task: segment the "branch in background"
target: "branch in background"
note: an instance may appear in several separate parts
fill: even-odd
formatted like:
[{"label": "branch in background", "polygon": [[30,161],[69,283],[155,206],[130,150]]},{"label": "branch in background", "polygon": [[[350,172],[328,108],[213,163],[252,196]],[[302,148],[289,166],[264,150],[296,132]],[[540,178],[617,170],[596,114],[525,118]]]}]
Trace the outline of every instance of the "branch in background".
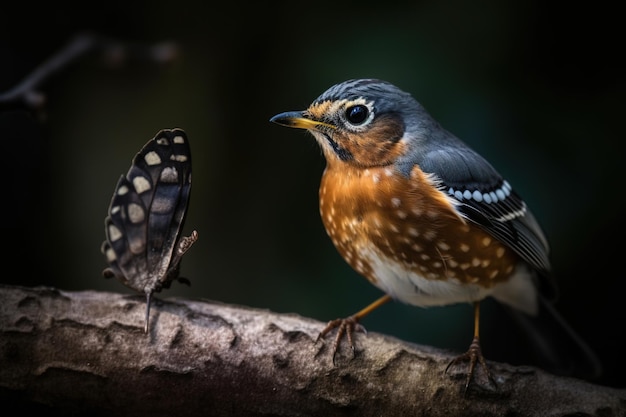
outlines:
[{"label": "branch in background", "polygon": [[90,291],[70,292],[41,287],[31,288],[0,285],[0,398],[5,416],[11,410],[44,412],[49,416],[85,414],[103,416],[256,416],[279,415],[299,416],[318,415],[330,416],[471,415],[623,415],[626,411],[626,391],[596,385],[576,379],[557,377],[534,368],[491,363],[498,389],[487,384],[474,384],[463,397],[464,369],[445,375],[444,370],[453,356],[443,351],[407,343],[373,332],[357,337],[359,349],[355,359],[339,355],[337,366],[333,366],[329,348],[332,341],[316,342],[317,335],[326,324],[295,315],[205,301],[196,301],[172,298],[154,300],[149,334],[143,332],[145,305],[144,297]]},{"label": "branch in background", "polygon": [[17,85],[4,93],[0,93],[0,105],[4,107],[23,105],[30,109],[37,110],[42,109],[46,102],[46,94],[38,90],[40,86],[54,74],[82,58],[88,53],[93,52],[99,53],[107,65],[117,67],[129,61],[139,60],[164,64],[168,63],[176,59],[179,54],[179,48],[174,42],[167,42],[151,45],[129,44],[116,41],[103,37],[90,34],[82,34],[76,36],[62,49],[48,60],[42,64]]}]

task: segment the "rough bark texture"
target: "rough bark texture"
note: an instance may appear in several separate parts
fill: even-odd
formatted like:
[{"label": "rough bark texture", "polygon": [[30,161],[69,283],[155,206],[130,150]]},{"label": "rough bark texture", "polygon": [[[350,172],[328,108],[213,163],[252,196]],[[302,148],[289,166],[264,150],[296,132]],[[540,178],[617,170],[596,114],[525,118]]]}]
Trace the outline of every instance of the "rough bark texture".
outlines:
[{"label": "rough bark texture", "polygon": [[507,416],[626,415],[626,391],[599,386],[575,379],[557,377],[534,368],[490,363],[497,385],[495,389],[481,379],[463,396],[464,369],[444,370],[452,357],[446,352],[403,342],[388,336],[372,333],[357,336],[358,350],[354,360],[343,350],[334,366],[330,354],[331,340],[315,342],[324,323],[298,316],[209,301],[197,301],[169,298],[153,300],[149,334],[143,333],[145,302],[141,297],[99,292],[70,292],[41,287],[33,288],[0,286],[0,395],[3,416],[39,412],[49,416],[65,415],[116,416],[347,416],[456,415]]}]

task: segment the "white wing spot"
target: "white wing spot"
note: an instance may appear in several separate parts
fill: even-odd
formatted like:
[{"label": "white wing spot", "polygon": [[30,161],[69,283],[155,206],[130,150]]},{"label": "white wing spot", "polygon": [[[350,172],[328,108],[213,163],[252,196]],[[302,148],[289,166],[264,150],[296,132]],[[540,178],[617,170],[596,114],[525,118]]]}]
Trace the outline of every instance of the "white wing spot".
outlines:
[{"label": "white wing spot", "polygon": [[512,188],[508,182],[506,181],[504,181],[502,187],[503,190],[506,196],[509,196],[512,189]]},{"label": "white wing spot", "polygon": [[174,154],[169,158],[172,160],[180,162],[186,162],[188,159],[187,155],[181,154]]},{"label": "white wing spot", "polygon": [[118,227],[110,223],[109,228],[109,239],[112,243],[118,240],[122,237],[122,233]]},{"label": "white wing spot", "polygon": [[152,151],[147,153],[144,157],[145,162],[150,166],[158,165],[162,163],[160,156],[154,151]]},{"label": "white wing spot", "polygon": [[117,258],[113,249],[109,247],[106,251],[106,253],[105,254],[108,261],[110,263],[116,260]]},{"label": "white wing spot", "polygon": [[469,200],[473,200],[477,202],[483,202],[490,204],[505,200],[512,192],[512,188],[508,182],[504,181],[499,189],[483,193],[477,190],[472,191],[468,190],[460,191],[462,190],[456,190],[451,187],[448,190],[448,194],[455,197],[456,199],[461,201],[465,199]]},{"label": "white wing spot", "polygon": [[132,203],[128,205],[127,210],[129,219],[132,223],[136,224],[142,222],[145,218],[145,214],[144,210],[140,205],[135,203]]},{"label": "white wing spot", "polygon": [[176,183],[178,180],[178,173],[175,167],[167,167],[162,170],[160,177],[160,182],[171,183]]},{"label": "white wing spot", "polygon": [[150,183],[145,177],[141,176],[136,176],[132,181],[136,191],[139,194],[151,189],[151,185]]},{"label": "white wing spot", "polygon": [[130,251],[134,254],[140,254],[144,252],[145,248],[145,239],[141,238],[138,237],[133,239],[129,240],[129,247]]}]

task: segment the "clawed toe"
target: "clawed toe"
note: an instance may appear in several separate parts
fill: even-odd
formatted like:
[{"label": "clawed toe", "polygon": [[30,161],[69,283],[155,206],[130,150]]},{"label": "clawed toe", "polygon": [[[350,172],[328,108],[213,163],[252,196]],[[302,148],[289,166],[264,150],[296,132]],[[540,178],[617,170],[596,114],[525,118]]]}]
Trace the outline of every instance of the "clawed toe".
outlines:
[{"label": "clawed toe", "polygon": [[326,326],[319,334],[316,340],[316,342],[323,338],[334,329],[338,329],[332,347],[332,359],[334,366],[336,363],[336,355],[339,350],[341,342],[344,337],[347,338],[348,344],[352,353],[352,358],[355,358],[356,350],[353,337],[354,332],[359,332],[366,333],[365,328],[360,324],[355,316],[349,316],[351,317],[332,320]]},{"label": "clawed toe", "polygon": [[488,366],[482,354],[479,339],[475,336],[467,352],[453,359],[447,366],[444,373],[447,373],[450,367],[459,363],[469,361],[469,367],[464,388],[464,394],[466,394],[471,383],[474,378],[476,364],[479,363],[484,371],[490,383],[496,388],[496,384],[491,374]]}]

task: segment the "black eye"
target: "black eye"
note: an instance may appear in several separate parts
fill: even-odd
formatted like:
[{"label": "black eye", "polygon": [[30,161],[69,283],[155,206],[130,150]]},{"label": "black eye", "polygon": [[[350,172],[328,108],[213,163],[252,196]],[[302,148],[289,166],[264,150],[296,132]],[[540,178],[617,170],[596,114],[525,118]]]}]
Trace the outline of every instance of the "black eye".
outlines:
[{"label": "black eye", "polygon": [[346,117],[349,122],[355,125],[362,124],[368,117],[369,113],[369,109],[364,105],[354,105],[356,106],[349,107],[346,111]]}]

